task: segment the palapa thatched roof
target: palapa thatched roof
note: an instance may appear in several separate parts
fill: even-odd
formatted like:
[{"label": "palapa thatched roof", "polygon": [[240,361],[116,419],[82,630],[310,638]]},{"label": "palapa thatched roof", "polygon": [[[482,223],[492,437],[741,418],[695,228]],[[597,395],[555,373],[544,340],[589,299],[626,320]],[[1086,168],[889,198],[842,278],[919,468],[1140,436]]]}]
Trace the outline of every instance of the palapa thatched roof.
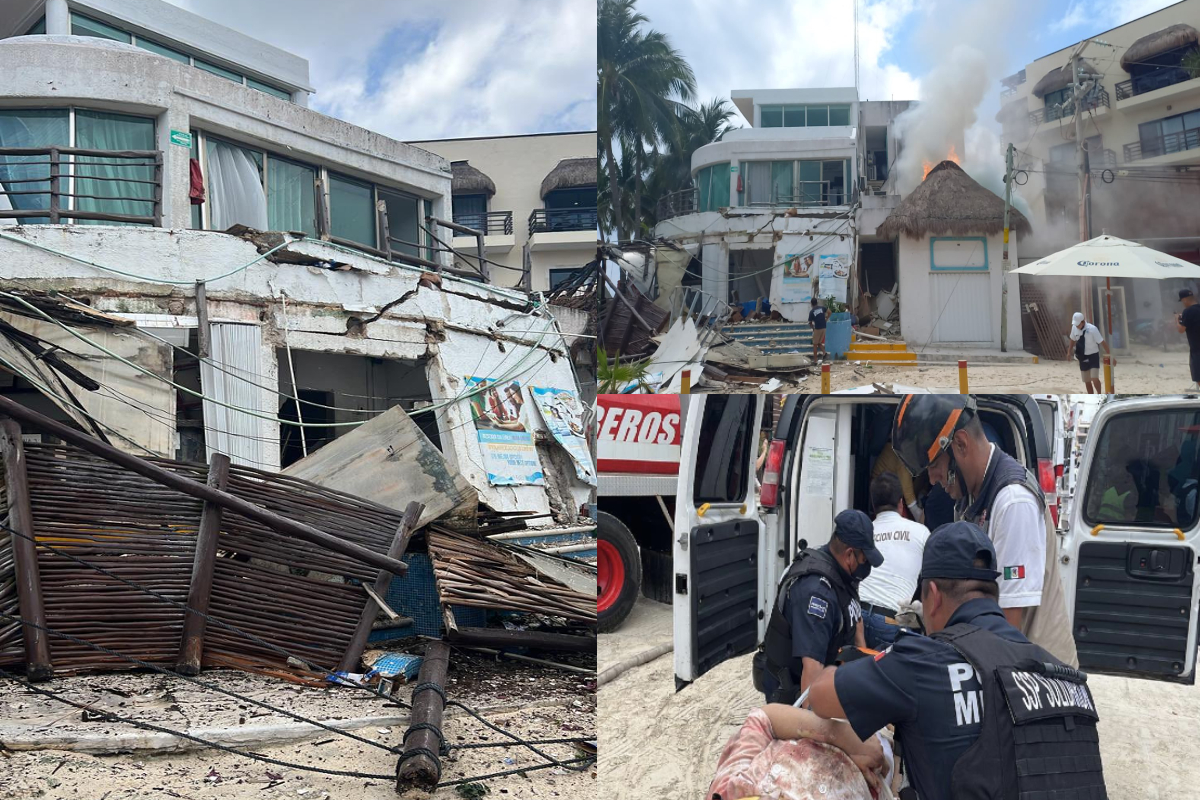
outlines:
[{"label": "palapa thatched roof", "polygon": [[484,173],[471,165],[466,161],[455,161],[451,163],[452,173],[452,194],[456,195],[473,194],[485,194],[489,197],[495,196],[496,190],[494,182]]},{"label": "palapa thatched roof", "polygon": [[[902,235],[912,238],[922,238],[929,235],[991,235],[1003,231],[1004,201],[971,178],[953,161],[943,161],[932,169],[924,181],[900,203],[876,230],[877,235],[888,239]],[[1010,210],[1010,228],[1021,234],[1031,233],[1031,226],[1027,218],[1014,208]]]},{"label": "palapa thatched roof", "polygon": [[[1052,70],[1040,79],[1032,90],[1033,94],[1040,98],[1051,92],[1064,88],[1073,83],[1073,72],[1071,63],[1058,69]],[[1100,74],[1094,65],[1084,58],[1081,63],[1082,70],[1085,74],[1096,75]]]},{"label": "palapa thatched roof", "polygon": [[596,186],[598,180],[597,159],[593,157],[565,159],[559,162],[553,170],[543,180],[540,193],[543,200],[548,193],[557,189]]},{"label": "palapa thatched roof", "polygon": [[1186,24],[1178,23],[1167,27],[1138,39],[1127,49],[1120,61],[1121,67],[1128,72],[1131,65],[1146,61],[1162,53],[1199,42],[1200,36],[1195,28]]}]

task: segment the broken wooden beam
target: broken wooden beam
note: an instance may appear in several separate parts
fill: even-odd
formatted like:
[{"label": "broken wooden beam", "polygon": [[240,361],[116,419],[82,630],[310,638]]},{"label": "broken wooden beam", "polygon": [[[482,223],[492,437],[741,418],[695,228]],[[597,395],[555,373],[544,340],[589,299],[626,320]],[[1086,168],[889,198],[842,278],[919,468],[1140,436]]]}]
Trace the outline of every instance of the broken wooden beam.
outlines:
[{"label": "broken wooden beam", "polygon": [[[355,671],[372,629],[372,625],[378,615],[379,606],[374,598],[368,596],[357,625],[337,670],[349,673]],[[398,560],[403,556],[415,531],[424,508],[423,504],[415,501],[409,503],[388,552],[388,557]],[[373,588],[377,597],[385,597],[393,574],[389,570],[381,569],[376,578]]]},{"label": "broken wooden beam", "polygon": [[15,419],[2,418],[0,422],[0,447],[5,473],[5,485],[8,510],[8,526],[17,533],[9,535],[15,564],[20,616],[29,624],[22,625],[26,663],[26,675],[30,681],[45,681],[55,676],[50,656],[44,603],[39,574],[23,442],[20,426]]},{"label": "broken wooden beam", "polygon": [[308,525],[279,515],[253,503],[166,469],[150,461],[125,452],[21,405],[6,397],[0,396],[0,412],[89,452],[160,484],[205,501],[209,501],[283,534],[292,536],[397,575],[404,575],[408,568],[404,563]]},{"label": "broken wooden beam", "polygon": [[397,766],[397,792],[402,794],[411,789],[433,792],[440,781],[441,769],[440,761],[441,729],[445,705],[445,688],[449,657],[449,647],[444,641],[432,641],[427,645],[412,699],[411,725],[403,736],[404,747]]},{"label": "broken wooden beam", "polygon": [[447,638],[453,644],[461,644],[465,646],[504,647],[524,647],[532,649],[571,652],[595,652],[597,642],[594,637],[544,632],[472,627],[461,627],[455,630],[447,632]]},{"label": "broken wooden beam", "polygon": [[[200,673],[204,636],[211,595],[222,512],[220,505],[206,501],[203,505],[193,560],[193,566],[187,601],[188,612],[185,618],[182,638],[176,664],[176,671],[183,675],[194,676]],[[230,461],[228,456],[220,453],[212,453],[206,485],[215,489],[224,490],[228,480]]]}]

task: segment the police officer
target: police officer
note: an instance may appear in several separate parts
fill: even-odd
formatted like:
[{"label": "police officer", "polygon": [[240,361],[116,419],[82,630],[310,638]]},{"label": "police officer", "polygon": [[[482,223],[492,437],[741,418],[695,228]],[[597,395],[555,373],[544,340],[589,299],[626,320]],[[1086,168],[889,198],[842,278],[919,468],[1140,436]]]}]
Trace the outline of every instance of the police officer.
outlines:
[{"label": "police officer", "polygon": [[838,513],[830,544],[815,549],[807,548],[800,553],[781,580],[763,643],[754,660],[755,686],[765,694],[768,702],[792,704],[825,666],[833,664],[841,647],[857,645],[864,646],[857,586],[873,567],[883,563],[883,556],[874,545],[872,521],[864,512],[851,509]]},{"label": "police officer", "polygon": [[986,427],[979,419],[975,397],[961,395],[907,395],[901,403],[892,428],[895,452],[914,476],[928,471],[930,481],[944,487],[952,497],[961,498],[954,518],[978,524],[993,541],[1001,572],[999,601],[1007,619],[1033,641],[1074,667],[1078,662],[1056,558],[1058,544],[1053,523],[1047,511],[1045,497],[1033,474],[988,438]]},{"label": "police officer", "polygon": [[1084,676],[1032,643],[1007,621],[997,601],[999,594],[996,553],[991,541],[976,524],[955,521],[932,533],[923,553],[920,591],[928,637],[902,630],[894,645],[873,658],[862,658],[824,672],[814,682],[808,704],[819,717],[847,719],[858,737],[866,739],[888,724],[894,724],[910,781],[920,800],[967,798],[1069,797],[1100,800],[1106,797],[1097,732],[1098,715]]}]

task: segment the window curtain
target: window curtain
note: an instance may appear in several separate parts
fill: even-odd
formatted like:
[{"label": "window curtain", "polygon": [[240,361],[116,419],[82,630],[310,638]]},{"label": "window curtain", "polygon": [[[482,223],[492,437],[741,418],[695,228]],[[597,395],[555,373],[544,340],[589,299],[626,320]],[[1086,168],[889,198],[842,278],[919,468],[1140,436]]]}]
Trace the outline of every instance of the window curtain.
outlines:
[{"label": "window curtain", "polygon": [[207,142],[209,219],[210,230],[224,231],[237,223],[259,230],[269,230],[266,197],[263,188],[260,168],[256,153],[240,147],[209,138]]},{"label": "window curtain", "polygon": [[705,168],[698,171],[696,176],[697,192],[697,209],[702,212],[714,210],[710,203],[710,194],[712,173],[711,168]]},{"label": "window curtain", "polygon": [[[69,111],[64,110],[20,110],[0,111],[0,147],[27,147],[69,146]],[[19,210],[49,209],[49,164],[30,163],[49,160],[44,156],[0,156],[0,183],[5,191],[20,192],[26,191],[45,192],[44,194],[4,195],[12,208]],[[39,217],[21,218],[22,224],[46,224],[49,218]],[[62,180],[59,189],[66,191],[66,181]]]},{"label": "window curtain", "polygon": [[772,176],[772,162],[750,162],[749,167],[747,192],[748,196],[748,204],[752,205],[759,204],[768,204],[771,200]]},{"label": "window curtain", "polygon": [[793,163],[788,161],[772,162],[772,199],[777,202],[790,203],[794,202],[793,193]]},{"label": "window curtain", "polygon": [[730,205],[730,163],[722,163],[712,166],[712,176],[710,188],[710,210],[716,210]]},{"label": "window curtain", "polygon": [[[152,217],[154,213],[154,185],[137,181],[154,181],[153,159],[108,158],[79,156],[76,160],[75,206],[78,211]],[[153,119],[97,112],[76,111],[76,146],[83,149],[120,150],[155,150]],[[122,225],[135,223],[79,219],[78,224]]]},{"label": "window curtain", "polygon": [[315,169],[271,156],[268,160],[268,219],[270,231],[302,231],[312,236],[317,236],[315,197]]}]

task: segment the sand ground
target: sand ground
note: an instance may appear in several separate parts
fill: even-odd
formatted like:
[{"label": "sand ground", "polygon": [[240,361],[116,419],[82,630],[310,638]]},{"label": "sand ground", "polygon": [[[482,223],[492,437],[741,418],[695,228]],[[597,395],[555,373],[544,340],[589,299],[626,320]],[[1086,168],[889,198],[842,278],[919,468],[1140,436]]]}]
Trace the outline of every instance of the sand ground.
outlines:
[{"label": "sand ground", "polygon": [[[670,654],[635,668],[602,687],[597,695],[601,736],[600,796],[607,798],[658,798],[662,800],[700,800],[707,788],[722,747],[762,698],[752,687],[749,654],[726,661],[679,693],[674,693],[673,660]],[[1200,727],[1200,687],[1096,675],[1089,680],[1101,716],[1100,731],[1103,764],[1109,797],[1115,800],[1163,799],[1190,796],[1200,779],[1200,747],[1195,736]],[[671,607],[641,599],[626,624],[616,633],[599,635],[599,670],[671,638]]]},{"label": "sand ground", "polygon": [[[4,800],[134,800],[167,798],[237,800],[282,798],[383,800],[397,797],[393,780],[331,776],[276,766],[211,749],[154,754],[142,752],[96,755],[62,749],[10,750],[0,746],[0,797]],[[446,693],[476,708],[501,708],[484,714],[488,720],[530,740],[595,735],[595,682],[589,676],[473,655],[469,660],[454,654]],[[191,685],[181,680],[153,674],[84,675],[53,680],[48,686],[74,699],[173,729],[293,723],[288,718]],[[343,688],[312,689],[258,676],[222,671],[206,671],[202,677],[251,697],[321,720],[393,715],[401,721],[358,729],[357,735],[391,746],[400,746],[407,726],[407,712],[363,693]],[[7,684],[0,695],[0,742],[40,732],[46,736],[70,737],[85,734],[127,734],[137,731],[119,723],[81,721],[81,712]],[[317,731],[306,739],[262,746],[245,745],[241,748],[284,761],[336,770],[394,775],[397,755],[332,733]],[[553,768],[488,780],[488,798],[596,798],[596,767],[580,773]],[[503,748],[461,750],[441,764],[445,781],[545,763],[527,749]],[[442,729],[448,743],[499,742],[506,738],[452,707]],[[572,745],[559,744],[540,748],[562,761],[581,756]],[[461,797],[449,786],[434,793],[436,800]],[[400,688],[395,696],[408,701],[411,689]]]}]

